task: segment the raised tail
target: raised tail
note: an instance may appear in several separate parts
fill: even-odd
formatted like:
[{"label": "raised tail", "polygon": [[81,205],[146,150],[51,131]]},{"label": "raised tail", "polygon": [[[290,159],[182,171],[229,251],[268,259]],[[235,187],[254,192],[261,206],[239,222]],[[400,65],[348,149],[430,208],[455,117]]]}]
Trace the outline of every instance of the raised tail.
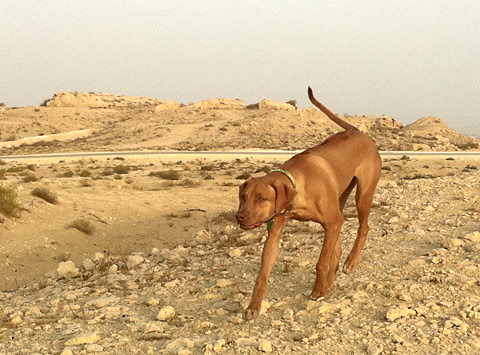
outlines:
[{"label": "raised tail", "polygon": [[340,126],[346,130],[357,130],[359,129],[355,127],[344,121],[338,117],[326,107],[315,99],[312,89],[308,86],[308,95],[311,102],[324,113],[333,121]]}]

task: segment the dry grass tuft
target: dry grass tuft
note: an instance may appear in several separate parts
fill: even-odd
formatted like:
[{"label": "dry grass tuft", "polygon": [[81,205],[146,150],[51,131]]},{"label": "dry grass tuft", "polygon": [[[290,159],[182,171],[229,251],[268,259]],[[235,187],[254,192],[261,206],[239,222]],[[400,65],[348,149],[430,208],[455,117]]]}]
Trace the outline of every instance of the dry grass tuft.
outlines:
[{"label": "dry grass tuft", "polygon": [[74,228],[88,235],[93,235],[95,231],[95,228],[91,222],[85,219],[77,219],[67,226],[67,228]]},{"label": "dry grass tuft", "polygon": [[171,170],[167,171],[153,171],[149,173],[149,176],[152,176],[160,178],[166,180],[180,180],[180,173],[174,170]]},{"label": "dry grass tuft", "polygon": [[16,199],[17,196],[15,191],[10,188],[0,187],[0,213],[7,217],[19,217],[20,215],[21,208],[18,203]]},{"label": "dry grass tuft", "polygon": [[23,181],[24,183],[35,182],[39,180],[35,175],[31,174],[27,174],[23,177]]},{"label": "dry grass tuft", "polygon": [[57,195],[46,188],[35,188],[31,193],[31,194],[44,200],[52,204],[58,204],[58,199]]}]

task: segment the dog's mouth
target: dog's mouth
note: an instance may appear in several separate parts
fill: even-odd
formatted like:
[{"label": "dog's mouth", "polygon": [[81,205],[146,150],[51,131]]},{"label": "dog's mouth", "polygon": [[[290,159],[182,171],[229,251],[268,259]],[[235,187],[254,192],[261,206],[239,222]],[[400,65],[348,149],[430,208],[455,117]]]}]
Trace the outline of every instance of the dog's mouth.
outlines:
[{"label": "dog's mouth", "polygon": [[263,224],[265,222],[260,222],[253,224],[249,225],[243,224],[239,224],[239,227],[244,230],[248,230],[256,228]]}]

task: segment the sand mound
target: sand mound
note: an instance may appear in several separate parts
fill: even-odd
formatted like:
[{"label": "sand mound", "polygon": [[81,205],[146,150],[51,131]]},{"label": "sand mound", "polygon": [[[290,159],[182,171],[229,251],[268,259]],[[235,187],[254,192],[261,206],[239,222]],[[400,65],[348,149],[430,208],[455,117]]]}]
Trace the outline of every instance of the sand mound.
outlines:
[{"label": "sand mound", "polygon": [[146,97],[124,96],[105,93],[93,93],[61,92],[55,94],[52,99],[46,101],[42,106],[53,107],[78,107],[101,108],[124,107],[155,106],[163,104],[167,101],[158,100],[154,98]]},{"label": "sand mound", "polygon": [[448,126],[441,118],[432,116],[427,116],[421,118],[413,123],[408,125],[403,129],[410,131],[422,132],[436,134],[453,134],[458,135],[458,133]]}]

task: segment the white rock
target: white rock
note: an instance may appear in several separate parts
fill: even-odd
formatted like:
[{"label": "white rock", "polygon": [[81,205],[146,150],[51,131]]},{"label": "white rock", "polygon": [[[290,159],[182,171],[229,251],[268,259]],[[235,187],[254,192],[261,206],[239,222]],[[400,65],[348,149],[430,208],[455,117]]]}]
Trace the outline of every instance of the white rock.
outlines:
[{"label": "white rock", "polygon": [[237,248],[238,249],[234,249],[229,252],[229,256],[233,258],[242,256],[243,253],[241,249]]},{"label": "white rock", "polygon": [[221,288],[232,285],[233,283],[233,281],[225,279],[221,279],[217,281],[216,286]]},{"label": "white rock", "polygon": [[389,224],[394,224],[399,222],[399,217],[395,216],[395,217],[390,218],[388,221]]},{"label": "white rock", "polygon": [[173,307],[171,306],[164,306],[166,307],[162,307],[157,315],[157,319],[161,321],[164,321],[173,318],[175,315],[175,311]]},{"label": "white rock", "polygon": [[95,333],[88,333],[86,334],[82,334],[75,337],[67,341],[65,345],[68,346],[80,345],[87,344],[92,344],[97,342],[100,340],[100,336]]},{"label": "white rock", "polygon": [[266,353],[271,353],[273,349],[272,350],[272,345],[270,341],[263,339],[262,338],[259,342],[258,349],[259,350]]},{"label": "white rock", "polygon": [[72,261],[69,260],[65,262],[60,262],[58,267],[56,271],[57,271],[57,273],[58,277],[63,278],[74,277],[78,275],[79,274],[79,270]]},{"label": "white rock", "polygon": [[59,355],[73,355],[73,353],[71,349],[66,349]]},{"label": "white rock", "polygon": [[118,266],[115,264],[114,264],[110,266],[108,272],[110,274],[115,274],[118,270]]}]

